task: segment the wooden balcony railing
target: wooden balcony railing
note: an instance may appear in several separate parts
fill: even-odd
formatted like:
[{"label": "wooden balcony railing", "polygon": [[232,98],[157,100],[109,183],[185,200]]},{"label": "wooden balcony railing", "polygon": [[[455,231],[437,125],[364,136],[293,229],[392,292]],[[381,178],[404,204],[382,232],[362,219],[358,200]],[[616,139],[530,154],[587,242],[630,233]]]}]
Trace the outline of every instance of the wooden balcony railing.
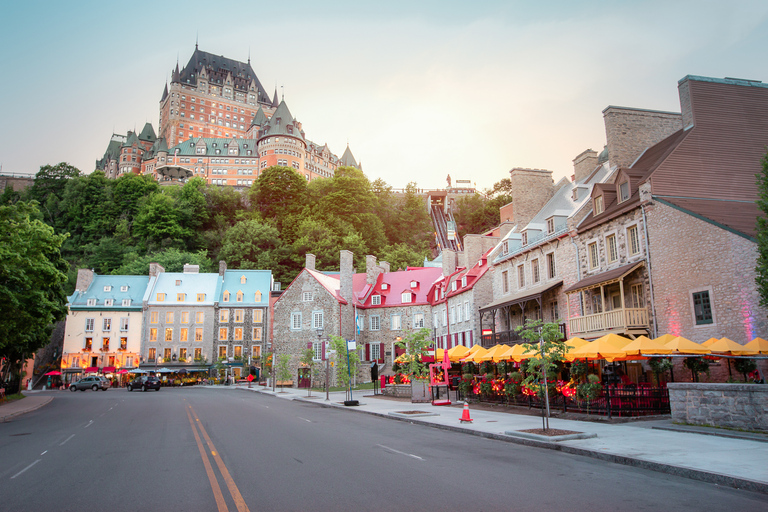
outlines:
[{"label": "wooden balcony railing", "polygon": [[645,328],[649,327],[648,312],[646,308],[627,308],[623,309],[617,309],[607,312],[571,318],[569,321],[570,332],[573,336],[586,333],[590,333],[620,329]]},{"label": "wooden balcony railing", "polygon": [[[499,344],[506,344],[508,345],[517,344],[525,341],[515,329],[512,330],[496,332],[496,333],[482,335],[482,340],[481,345],[485,348],[489,348]],[[565,327],[565,323],[559,324],[561,334],[566,335]]]}]

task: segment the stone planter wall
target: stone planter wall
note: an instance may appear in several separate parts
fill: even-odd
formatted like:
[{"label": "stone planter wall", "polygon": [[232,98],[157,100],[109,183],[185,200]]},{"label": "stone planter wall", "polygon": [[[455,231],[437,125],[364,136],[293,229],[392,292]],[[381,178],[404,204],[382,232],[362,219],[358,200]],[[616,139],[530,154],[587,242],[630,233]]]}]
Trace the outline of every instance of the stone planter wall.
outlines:
[{"label": "stone planter wall", "polygon": [[750,430],[768,430],[768,385],[752,384],[698,383],[668,383],[672,420],[683,423]]},{"label": "stone planter wall", "polygon": [[412,384],[386,384],[384,391],[385,395],[403,398],[410,398],[412,402],[416,403],[421,402],[431,402],[431,391],[427,380],[417,380]]},{"label": "stone planter wall", "polygon": [[388,396],[392,396],[402,398],[410,398],[411,394],[411,388],[410,384],[387,384],[385,387],[384,394]]}]

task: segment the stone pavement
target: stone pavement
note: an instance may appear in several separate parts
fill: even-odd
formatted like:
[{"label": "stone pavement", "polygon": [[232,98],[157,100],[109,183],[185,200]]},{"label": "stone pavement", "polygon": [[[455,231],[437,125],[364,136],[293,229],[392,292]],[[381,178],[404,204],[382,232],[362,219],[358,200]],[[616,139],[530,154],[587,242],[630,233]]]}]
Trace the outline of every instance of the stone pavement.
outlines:
[{"label": "stone pavement", "polygon": [[668,419],[613,423],[550,418],[548,427],[596,435],[592,438],[555,441],[538,435],[535,439],[517,437],[519,430],[542,428],[542,418],[538,416],[470,409],[471,423],[460,423],[463,402],[449,407],[415,403],[372,395],[372,390],[354,391],[353,398],[361,403],[356,407],[344,407],[345,392],[332,392],[327,402],[323,392],[312,391],[312,397],[307,397],[307,390],[290,388],[272,390],[261,386],[236,386],[236,388],[282,398],[309,402],[350,412],[366,413],[401,421],[537,447],[557,450],[737,488],[768,493],[768,435],[742,433],[712,428],[675,425]]}]

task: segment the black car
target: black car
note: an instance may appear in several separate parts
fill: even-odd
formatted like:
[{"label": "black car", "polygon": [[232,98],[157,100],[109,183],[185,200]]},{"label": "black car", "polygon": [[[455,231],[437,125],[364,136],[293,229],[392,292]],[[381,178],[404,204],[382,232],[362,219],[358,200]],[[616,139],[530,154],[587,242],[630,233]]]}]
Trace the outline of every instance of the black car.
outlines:
[{"label": "black car", "polygon": [[145,392],[148,389],[154,389],[159,391],[161,384],[160,380],[154,376],[140,376],[127,384],[128,391],[132,391],[134,389],[140,389]]}]

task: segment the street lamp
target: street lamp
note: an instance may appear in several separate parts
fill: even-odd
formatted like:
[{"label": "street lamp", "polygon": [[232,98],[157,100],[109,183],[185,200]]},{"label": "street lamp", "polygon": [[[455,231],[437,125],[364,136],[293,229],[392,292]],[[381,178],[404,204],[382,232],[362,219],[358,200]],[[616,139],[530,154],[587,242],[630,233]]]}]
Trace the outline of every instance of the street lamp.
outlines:
[{"label": "street lamp", "polygon": [[[329,390],[328,381],[329,367],[327,355],[326,351],[322,350],[323,348],[321,344],[321,355],[325,353],[325,381],[326,397],[326,401],[329,401]],[[322,337],[324,332],[322,328],[318,328],[316,331],[318,339],[318,343],[322,343]]]}]

